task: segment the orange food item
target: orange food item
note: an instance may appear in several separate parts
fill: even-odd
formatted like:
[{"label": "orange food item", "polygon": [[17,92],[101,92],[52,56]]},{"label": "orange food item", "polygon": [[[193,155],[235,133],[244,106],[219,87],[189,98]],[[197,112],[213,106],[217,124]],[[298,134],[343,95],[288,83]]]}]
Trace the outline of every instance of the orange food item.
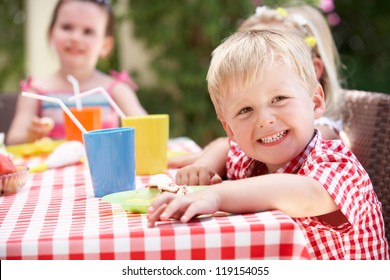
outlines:
[{"label": "orange food item", "polygon": [[17,171],[17,169],[10,158],[9,157],[2,154],[0,154],[0,175],[8,174],[13,173]]}]

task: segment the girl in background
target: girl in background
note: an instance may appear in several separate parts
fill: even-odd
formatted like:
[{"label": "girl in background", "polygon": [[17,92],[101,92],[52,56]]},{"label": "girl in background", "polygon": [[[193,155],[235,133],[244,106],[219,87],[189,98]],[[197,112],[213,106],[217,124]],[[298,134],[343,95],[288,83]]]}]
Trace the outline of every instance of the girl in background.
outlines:
[{"label": "girl in background", "polygon": [[[96,69],[99,58],[107,56],[113,48],[114,40],[114,15],[109,0],[60,0],[55,8],[48,32],[49,41],[54,48],[58,56],[60,65],[59,69],[47,76],[42,78],[30,77],[26,80],[21,82],[21,90],[48,96],[59,98],[69,107],[76,105],[72,102],[68,102],[68,98],[74,95],[72,85],[67,78],[71,74],[79,83],[81,92],[103,86],[126,115],[143,115],[148,114],[140,103],[134,91],[137,87],[127,74],[112,72],[108,75]],[[62,108],[54,104],[20,96],[18,100],[16,111],[7,138],[8,145],[32,142],[46,136],[56,139],[65,137],[63,114]],[[102,128],[118,127],[120,118],[101,94],[83,98],[83,106],[99,106],[103,109],[102,117]],[[48,125],[42,121],[42,117],[54,120],[54,126]]]},{"label": "girl in background", "polygon": [[340,61],[338,52],[336,47],[328,24],[320,11],[311,6],[305,5],[301,6],[295,6],[284,9],[280,8],[276,9],[270,9],[264,6],[256,8],[256,14],[247,19],[238,29],[238,31],[243,31],[261,29],[276,29],[288,32],[294,33],[304,38],[312,50],[312,58],[318,79],[323,87],[325,92],[326,104],[326,113],[321,119],[316,121],[317,128],[319,128],[321,132],[326,139],[338,139],[342,128],[340,116],[340,107],[342,100],[338,69],[340,68]]}]

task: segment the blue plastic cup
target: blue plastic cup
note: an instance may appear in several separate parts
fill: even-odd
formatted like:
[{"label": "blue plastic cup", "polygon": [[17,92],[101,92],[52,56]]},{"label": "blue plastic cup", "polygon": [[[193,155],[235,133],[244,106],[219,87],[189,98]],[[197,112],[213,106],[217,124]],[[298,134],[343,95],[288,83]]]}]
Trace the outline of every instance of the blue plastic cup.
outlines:
[{"label": "blue plastic cup", "polygon": [[97,130],[90,131],[83,134],[84,143],[94,191],[95,197],[102,197],[108,194],[122,191],[135,190],[136,169],[135,168],[135,129],[130,128],[117,128]]}]

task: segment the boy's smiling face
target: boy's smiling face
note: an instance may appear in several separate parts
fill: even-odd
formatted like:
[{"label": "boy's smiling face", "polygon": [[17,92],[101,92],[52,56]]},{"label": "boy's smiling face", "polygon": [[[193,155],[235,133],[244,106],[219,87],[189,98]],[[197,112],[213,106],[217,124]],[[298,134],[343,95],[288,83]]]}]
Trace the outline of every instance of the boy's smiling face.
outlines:
[{"label": "boy's smiling face", "polygon": [[312,138],[314,130],[314,119],[320,117],[325,109],[322,86],[318,85],[313,92],[309,92],[295,72],[280,64],[274,65],[265,68],[262,77],[250,87],[240,92],[228,92],[221,102],[222,116],[219,117],[229,137],[238,143],[242,150],[249,156],[266,164],[269,172],[273,172],[286,163],[290,161],[303,151]]}]

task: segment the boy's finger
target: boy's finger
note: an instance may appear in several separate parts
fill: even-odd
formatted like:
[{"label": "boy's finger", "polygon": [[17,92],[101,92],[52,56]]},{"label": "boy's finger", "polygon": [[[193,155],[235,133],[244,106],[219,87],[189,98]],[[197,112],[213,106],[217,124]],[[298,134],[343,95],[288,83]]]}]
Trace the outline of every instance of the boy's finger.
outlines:
[{"label": "boy's finger", "polygon": [[161,213],[160,218],[162,220],[167,220],[174,217],[177,219],[181,217],[181,213],[180,208],[183,207],[185,208],[184,204],[183,206],[181,200],[182,197],[177,197],[175,194],[175,199],[171,200],[169,204],[167,206],[165,210]]},{"label": "boy's finger", "polygon": [[214,174],[214,176],[212,176],[211,180],[211,184],[215,184],[222,183],[223,180],[222,179],[218,174]]},{"label": "boy's finger", "polygon": [[[154,227],[156,220],[157,222],[160,218],[161,213],[166,209],[167,205],[168,204],[163,204],[155,210],[153,211],[149,211],[148,209],[148,217],[147,215],[148,223],[148,227]],[[153,208],[148,208],[151,209]]]},{"label": "boy's finger", "polygon": [[209,185],[214,184],[213,179],[216,176],[220,177],[211,170],[205,169],[206,170],[202,170],[199,175],[199,185]]},{"label": "boy's finger", "polygon": [[180,220],[182,223],[186,223],[192,219],[194,217],[199,214],[199,210],[197,204],[198,203],[193,203],[189,205],[189,206],[185,211],[183,215],[181,216]]},{"label": "boy's finger", "polygon": [[156,208],[157,210],[161,205],[165,204],[168,204],[173,198],[174,200],[175,195],[172,193],[167,192],[163,192],[156,197],[151,204],[148,210],[148,212],[154,212]]},{"label": "boy's finger", "polygon": [[183,181],[183,177],[182,172],[177,172],[176,177],[175,175],[175,180],[176,184],[184,184],[182,183]]},{"label": "boy's finger", "polygon": [[148,217],[147,217],[149,221],[148,226],[153,227],[155,222],[160,219],[160,217],[162,213],[165,209],[168,204],[173,200],[175,196],[174,194],[165,192],[157,196],[157,197],[148,208]]}]

